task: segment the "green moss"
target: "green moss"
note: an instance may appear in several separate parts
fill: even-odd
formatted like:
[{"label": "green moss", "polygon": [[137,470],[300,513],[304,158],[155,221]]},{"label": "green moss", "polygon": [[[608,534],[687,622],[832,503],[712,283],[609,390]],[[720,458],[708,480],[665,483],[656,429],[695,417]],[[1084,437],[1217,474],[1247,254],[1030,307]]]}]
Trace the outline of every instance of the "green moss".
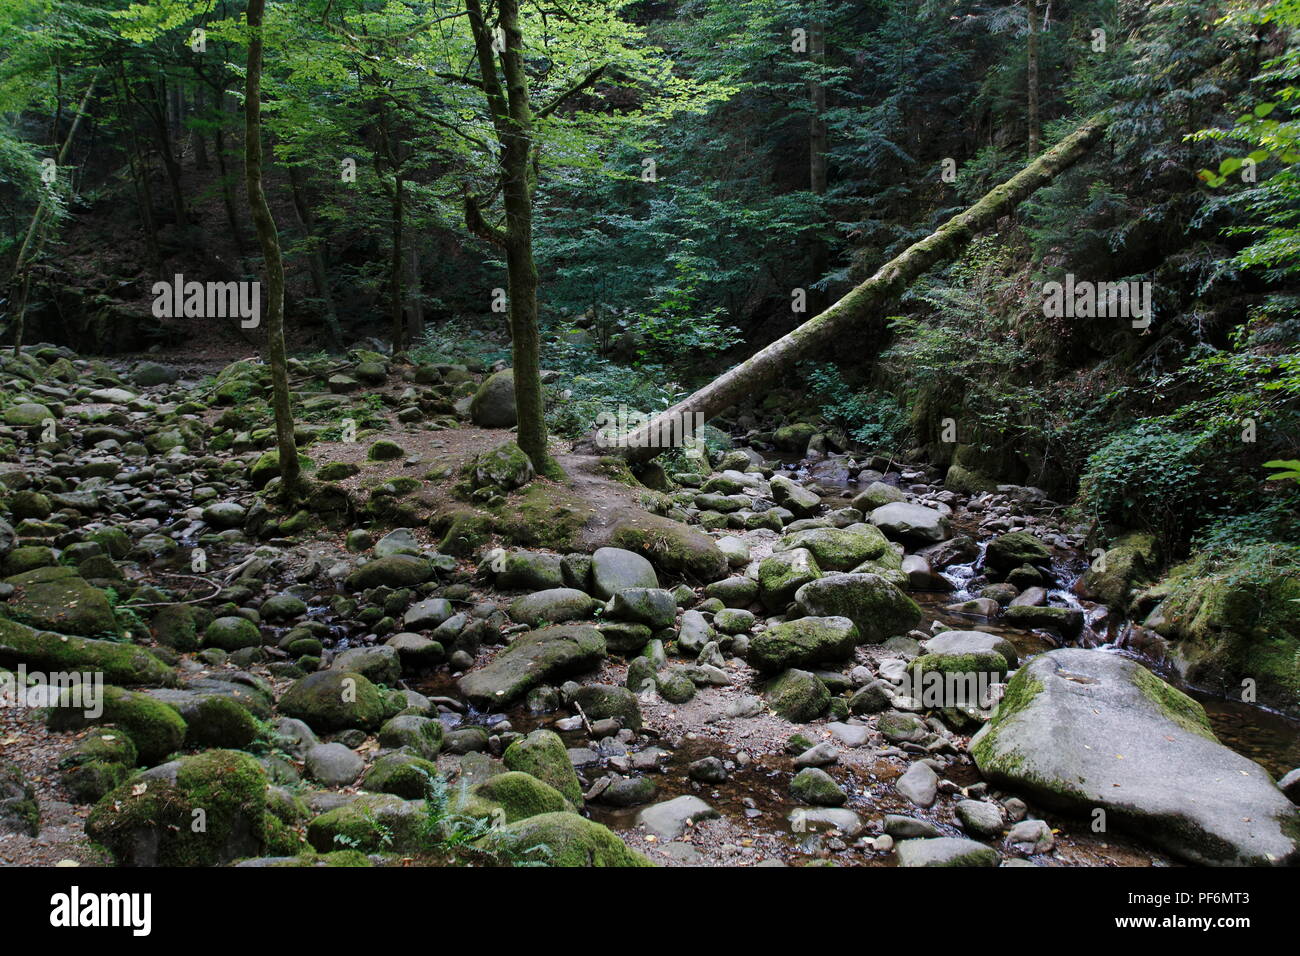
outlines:
[{"label": "green moss", "polygon": [[52,672],[96,672],[102,674],[104,680],[115,684],[136,685],[144,684],[170,686],[176,683],[175,672],[150,652],[135,645],[43,632],[0,618],[0,661],[24,662],[29,668]]},{"label": "green moss", "polygon": [[503,755],[503,761],[510,770],[523,772],[543,782],[576,805],[581,806],[583,802],[582,788],[563,741],[555,732],[547,730],[536,730],[525,737],[515,741],[508,746]]},{"label": "green moss", "polygon": [[72,706],[74,700],[66,690],[59,706],[49,709],[47,724],[54,731],[77,729],[94,723],[115,725],[130,736],[142,764],[154,765],[182,747],[187,733],[187,724],[175,709],[145,694],[107,685],[103,689],[102,714],[96,718],[87,718],[81,706]]},{"label": "green moss", "polygon": [[513,862],[562,867],[645,867],[654,865],[650,860],[629,848],[620,838],[606,827],[573,813],[553,812],[530,817],[494,830],[480,841],[480,846]]},{"label": "green moss", "polygon": [[558,550],[573,550],[577,547],[579,536],[593,513],[591,505],[567,486],[549,481],[535,481],[521,493],[508,498],[494,509],[496,514],[495,529],[507,543],[527,547],[543,547]]},{"label": "green moss", "polygon": [[164,866],[200,866],[224,863],[243,856],[260,855],[266,841],[266,778],[260,766],[250,755],[228,750],[213,750],[180,760],[173,781],[164,777],[134,778],[104,797],[92,810],[85,827],[88,836],[107,847],[122,864],[155,862]]},{"label": "green moss", "polygon": [[466,793],[456,809],[457,814],[491,822],[495,825],[511,823],[544,813],[572,811],[574,806],[557,790],[528,773],[510,771],[492,777],[474,786]]},{"label": "green moss", "polygon": [[1010,680],[992,718],[981,735],[972,744],[971,753],[979,767],[986,772],[993,763],[996,755],[995,736],[998,724],[1008,720],[1028,707],[1035,697],[1044,690],[1044,686],[1038,679],[1031,676],[1026,668],[1021,668]]},{"label": "green moss", "polygon": [[1196,701],[1159,678],[1144,667],[1138,667],[1133,672],[1134,683],[1144,695],[1156,705],[1164,715],[1187,731],[1217,742],[1204,708]]}]

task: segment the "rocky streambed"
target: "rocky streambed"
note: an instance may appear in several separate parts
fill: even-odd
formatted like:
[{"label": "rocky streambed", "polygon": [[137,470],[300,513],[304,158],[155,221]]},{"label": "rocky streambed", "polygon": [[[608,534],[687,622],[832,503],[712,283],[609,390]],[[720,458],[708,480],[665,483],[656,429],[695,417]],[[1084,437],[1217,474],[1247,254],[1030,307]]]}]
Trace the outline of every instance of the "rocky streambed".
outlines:
[{"label": "rocky streambed", "polygon": [[[323,361],[294,366],[312,493],[292,508],[277,504],[260,366],[238,362],[209,382],[155,362],[108,366],[45,346],[6,361],[4,523],[0,525],[0,665],[35,682],[72,671],[103,675],[102,713],[27,686],[0,714],[0,858],[10,862],[99,861],[100,845],[119,863],[302,865],[406,862],[583,865],[1058,865],[1273,864],[1297,861],[1297,728],[1282,715],[1206,697],[1205,709],[1167,680],[1119,615],[1093,598],[1115,585],[1082,554],[1083,536],[1039,490],[1008,486],[971,496],[943,488],[929,468],[837,454],[784,462],[768,450],[736,449],[642,487],[615,460],[568,457],[569,482],[533,478],[503,429],[475,427],[475,407],[496,399],[503,379],[463,365],[421,365],[363,352],[345,372]],[[356,441],[339,440],[347,421],[361,427]]]}]

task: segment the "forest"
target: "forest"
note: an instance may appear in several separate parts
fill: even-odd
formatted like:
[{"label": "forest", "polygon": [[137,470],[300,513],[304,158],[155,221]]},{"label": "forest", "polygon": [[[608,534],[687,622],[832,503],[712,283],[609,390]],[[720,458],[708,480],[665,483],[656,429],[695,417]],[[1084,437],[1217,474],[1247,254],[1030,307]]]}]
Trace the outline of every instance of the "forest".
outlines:
[{"label": "forest", "polygon": [[969,867],[1300,866],[1300,0],[5,0],[0,6],[0,863],[7,867]]}]

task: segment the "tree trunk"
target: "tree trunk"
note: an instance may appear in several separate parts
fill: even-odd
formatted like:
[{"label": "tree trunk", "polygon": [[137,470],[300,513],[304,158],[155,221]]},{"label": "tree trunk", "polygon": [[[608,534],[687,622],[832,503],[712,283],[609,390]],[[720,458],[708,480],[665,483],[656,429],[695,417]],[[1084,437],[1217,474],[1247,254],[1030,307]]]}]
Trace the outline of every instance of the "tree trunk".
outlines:
[{"label": "tree trunk", "polygon": [[404,257],[403,250],[404,188],[402,172],[395,171],[391,202],[392,221],[391,225],[390,296],[390,323],[393,352],[394,356],[407,348],[404,306]]},{"label": "tree trunk", "polygon": [[262,29],[265,0],[248,0],[247,19],[250,32],[246,78],[245,117],[246,122],[245,151],[246,183],[251,213],[263,254],[267,278],[265,309],[267,339],[266,350],[272,375],[274,416],[283,497],[287,499],[297,492],[300,481],[300,469],[295,441],[288,378],[283,315],[284,293],[284,270],[276,226],[263,189],[260,114],[260,88],[263,44]]},{"label": "tree trunk", "polygon": [[[43,195],[34,212],[22,245],[17,254],[10,288],[21,281],[20,299],[15,313],[13,353],[18,356],[22,347],[25,329],[25,315],[30,287],[30,275],[27,271],[32,260],[38,254],[42,241],[36,238],[44,223],[48,209]],[[100,74],[98,69],[88,85],[70,129],[57,156],[56,165],[63,166],[82,119],[86,112]]]},{"label": "tree trunk", "polygon": [[[819,76],[809,82],[810,111],[809,134],[810,191],[816,196],[824,196],[828,185],[827,160],[827,129],[824,117],[827,104],[826,89]],[[820,70],[825,64],[825,24],[819,20],[812,24],[809,33],[809,50],[814,69]],[[811,279],[819,282],[827,272],[828,252],[826,242],[816,236],[813,240],[811,263]],[[825,292],[808,288],[806,292],[807,303],[812,310],[819,312],[824,307],[827,296]]]},{"label": "tree trunk", "polygon": [[1028,157],[1031,161],[1037,156],[1040,148],[1039,81],[1039,37],[1037,15],[1037,0],[1025,0],[1029,32],[1027,53],[1027,135]]},{"label": "tree trunk", "polygon": [[708,420],[747,397],[759,394],[795,363],[831,341],[852,341],[856,331],[855,349],[862,349],[861,332],[853,327],[878,313],[885,305],[928,269],[957,255],[974,236],[1014,209],[1018,204],[1084,155],[1104,133],[1108,120],[1095,116],[1011,179],[990,191],[979,201],[894,258],[832,306],[709,383],[632,434],[622,452],[635,462],[653,459],[663,448],[642,446],[682,416],[700,413]]},{"label": "tree trunk", "polygon": [[548,453],[540,375],[540,338],[538,330],[537,275],[532,242],[532,209],[533,185],[529,166],[533,144],[533,118],[523,60],[523,42],[518,0],[500,0],[500,24],[506,40],[501,59],[505,90],[496,72],[491,35],[478,0],[465,0],[482,77],[482,84],[501,149],[500,178],[506,215],[505,235],[499,238],[506,251],[514,386],[518,425],[517,442],[539,473],[554,473],[555,467]]}]

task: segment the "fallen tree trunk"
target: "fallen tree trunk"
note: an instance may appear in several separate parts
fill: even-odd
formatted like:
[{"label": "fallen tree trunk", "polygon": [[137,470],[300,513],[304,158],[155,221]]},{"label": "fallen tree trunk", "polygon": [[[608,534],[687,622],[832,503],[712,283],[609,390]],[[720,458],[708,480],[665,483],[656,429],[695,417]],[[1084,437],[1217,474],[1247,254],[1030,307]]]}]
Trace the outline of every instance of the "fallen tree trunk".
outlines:
[{"label": "fallen tree trunk", "polygon": [[955,257],[971,240],[1084,155],[1103,134],[1108,120],[1094,117],[1005,183],[1001,184],[928,236],[910,246],[834,304],[626,436],[626,445],[613,449],[635,463],[650,460],[666,448],[649,446],[661,435],[672,434],[671,423],[699,420],[691,416],[702,415],[705,421],[769,386],[785,371],[819,347],[854,330],[854,326],[875,313],[931,267]]}]

